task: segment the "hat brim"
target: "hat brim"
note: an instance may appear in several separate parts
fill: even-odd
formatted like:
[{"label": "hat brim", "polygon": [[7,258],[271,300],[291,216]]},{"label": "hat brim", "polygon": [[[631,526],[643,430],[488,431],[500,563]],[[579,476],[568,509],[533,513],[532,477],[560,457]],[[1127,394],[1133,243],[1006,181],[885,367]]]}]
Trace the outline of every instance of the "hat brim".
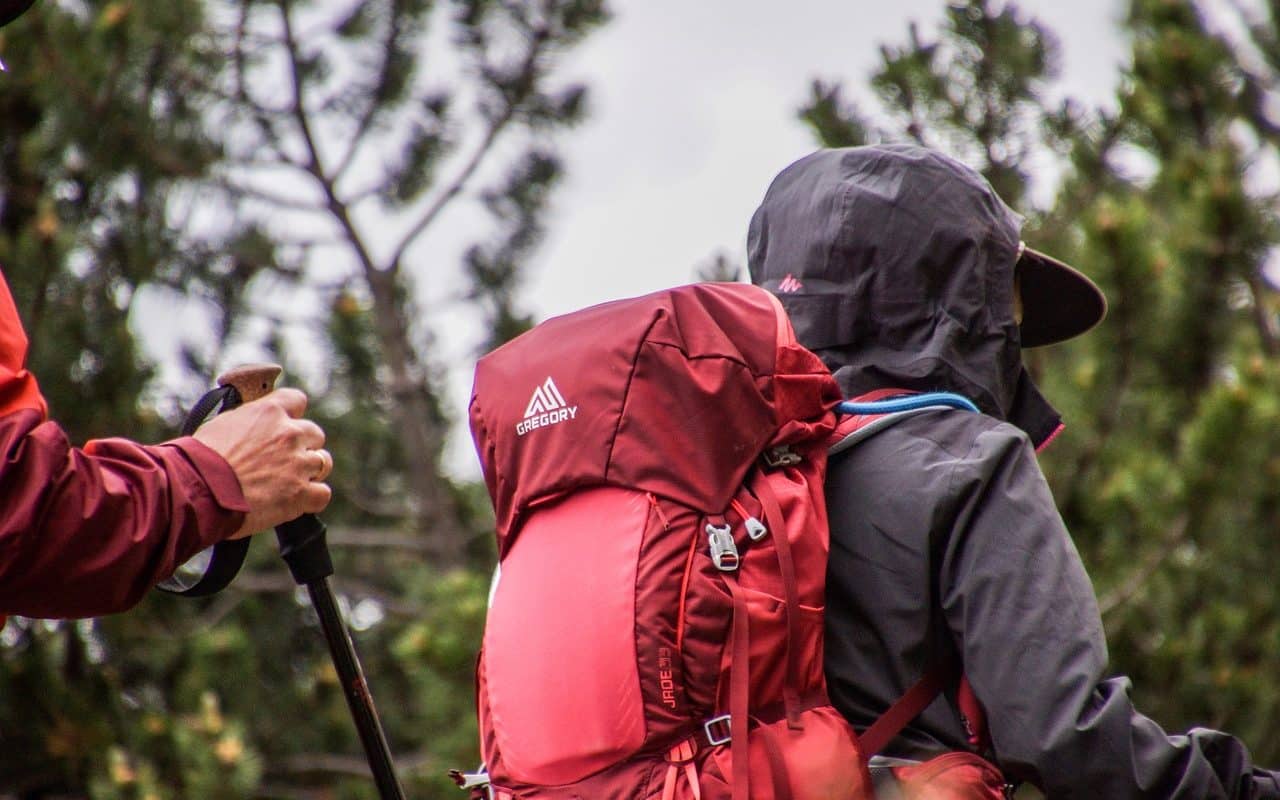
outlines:
[{"label": "hat brim", "polygon": [[0,27],[3,27],[14,20],[30,8],[33,4],[35,0],[0,0]]},{"label": "hat brim", "polygon": [[1063,341],[1084,333],[1098,324],[1106,315],[1107,303],[1101,289],[1082,273],[1062,262],[1030,248],[1025,248],[1018,266],[1023,317],[1020,327],[1021,345],[1025,348],[1043,346]]}]

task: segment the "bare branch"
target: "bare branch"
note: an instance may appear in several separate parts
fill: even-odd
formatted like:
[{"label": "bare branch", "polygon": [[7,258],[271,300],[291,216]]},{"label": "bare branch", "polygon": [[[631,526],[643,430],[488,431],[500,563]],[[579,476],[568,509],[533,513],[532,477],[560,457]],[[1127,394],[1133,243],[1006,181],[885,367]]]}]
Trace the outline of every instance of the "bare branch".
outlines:
[{"label": "bare branch", "polygon": [[334,180],[325,170],[304,102],[305,89],[299,62],[299,49],[294,34],[288,0],[278,0],[284,28],[284,38],[290,71],[292,97],[291,110],[308,152],[308,161],[304,167],[320,185],[327,200],[330,211],[338,221],[367,276],[374,276],[378,269],[364,241],[351,218],[347,206],[337,194]]},{"label": "bare branch", "polygon": [[247,28],[250,3],[243,2],[237,19],[232,58],[235,93],[235,97],[243,107],[251,110],[251,117],[258,131],[264,145],[279,161],[292,164],[292,160],[284,153],[279,144],[280,138],[276,132],[274,123],[268,110],[250,96],[246,80],[248,71],[245,64],[245,40],[248,36]]},{"label": "bare branch", "polygon": [[[370,93],[366,106],[350,138],[350,143],[345,153],[340,159],[334,173],[334,180],[340,180],[351,166],[377,114],[379,103],[375,93]],[[382,56],[375,85],[380,86],[385,84],[389,76],[395,43],[400,34],[399,17],[394,7],[390,12],[391,18],[386,35],[379,50]]]},{"label": "bare branch", "polygon": [[[394,251],[387,268],[393,272],[398,269],[406,251],[456,197],[461,193],[485,159],[500,134],[515,117],[517,104],[504,95],[504,106],[501,113],[490,119],[488,127],[470,158],[444,190],[411,227]],[[545,28],[538,28],[533,33],[532,40],[520,68],[521,82],[533,74],[549,34]]]},{"label": "bare branch", "polygon": [[407,250],[464,189],[485,159],[500,134],[514,116],[514,108],[508,105],[502,114],[491,121],[484,135],[469,159],[447,186],[426,209],[401,240],[389,261],[389,269],[393,271],[397,270]]},{"label": "bare branch", "polygon": [[248,198],[263,201],[281,209],[311,213],[325,213],[328,209],[325,204],[318,202],[310,202],[239,182],[234,178],[229,177],[218,181],[220,187],[235,197],[242,198]]}]

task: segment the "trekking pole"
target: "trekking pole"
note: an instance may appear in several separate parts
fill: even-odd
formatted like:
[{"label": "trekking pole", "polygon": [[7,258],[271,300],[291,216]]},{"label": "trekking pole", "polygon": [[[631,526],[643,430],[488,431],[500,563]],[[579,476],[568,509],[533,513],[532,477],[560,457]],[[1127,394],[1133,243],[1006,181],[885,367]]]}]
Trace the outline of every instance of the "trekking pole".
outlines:
[{"label": "trekking pole", "polygon": [[[363,672],[329,580],[334,571],[325,538],[326,528],[316,515],[308,513],[275,528],[280,553],[296,583],[305,586],[317,615],[381,800],[404,800],[404,794],[395,772],[390,749]],[[257,364],[236,368],[217,378],[219,386],[199,401],[188,418],[184,433],[192,432],[219,402],[224,410],[258,399],[271,391],[282,369],[277,365]],[[196,596],[210,594],[224,588],[239,570],[250,538],[216,544],[209,564],[198,581],[191,583],[177,576],[161,584],[159,588],[172,593]]]}]

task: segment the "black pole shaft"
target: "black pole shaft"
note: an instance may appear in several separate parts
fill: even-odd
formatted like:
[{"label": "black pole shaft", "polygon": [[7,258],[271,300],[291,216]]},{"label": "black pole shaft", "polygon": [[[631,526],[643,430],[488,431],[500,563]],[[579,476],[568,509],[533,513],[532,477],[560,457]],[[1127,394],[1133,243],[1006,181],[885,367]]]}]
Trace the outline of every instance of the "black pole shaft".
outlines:
[{"label": "black pole shaft", "polygon": [[396,776],[389,747],[375,708],[371,694],[327,577],[323,577],[306,584],[313,605],[319,617],[326,640],[377,787],[382,800],[404,800],[405,796]]}]

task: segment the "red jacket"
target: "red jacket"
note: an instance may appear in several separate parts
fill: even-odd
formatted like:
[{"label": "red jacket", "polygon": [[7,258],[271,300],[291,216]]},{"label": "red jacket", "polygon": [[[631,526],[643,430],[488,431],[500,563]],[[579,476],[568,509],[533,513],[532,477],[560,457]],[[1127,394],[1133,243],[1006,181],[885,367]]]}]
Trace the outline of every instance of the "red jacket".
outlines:
[{"label": "red jacket", "polygon": [[7,285],[0,275],[0,626],[6,613],[37,617],[85,617],[126,610],[192,555],[237,531],[248,509],[235,474],[221,456],[191,437],[181,438],[155,446],[144,446],[122,439],[91,440],[83,449],[73,448],[61,427],[46,419],[47,407],[33,375],[24,368],[28,342]]}]

